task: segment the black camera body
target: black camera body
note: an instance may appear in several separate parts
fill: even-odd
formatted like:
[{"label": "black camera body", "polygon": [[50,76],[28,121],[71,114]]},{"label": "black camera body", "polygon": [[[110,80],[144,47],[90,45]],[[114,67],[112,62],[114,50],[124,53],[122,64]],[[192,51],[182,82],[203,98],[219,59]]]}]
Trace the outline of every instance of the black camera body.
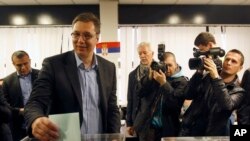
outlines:
[{"label": "black camera body", "polygon": [[165,45],[166,44],[159,44],[158,47],[158,56],[159,62],[154,61],[152,62],[150,67],[153,68],[151,69],[159,72],[160,69],[162,72],[166,72],[167,68],[167,67],[164,62]]},{"label": "black camera body", "polygon": [[211,48],[211,49],[205,52],[202,52],[198,49],[194,48],[193,50],[193,52],[194,50],[193,55],[195,58],[193,58],[189,59],[189,67],[191,70],[200,69],[204,69],[204,63],[202,58],[198,58],[202,55],[207,56],[205,57],[212,56],[212,58],[217,67],[218,70],[221,70],[222,66],[222,61],[217,57],[220,56],[218,57],[223,57],[225,54],[225,50],[224,50],[219,47],[214,47],[216,48]]}]

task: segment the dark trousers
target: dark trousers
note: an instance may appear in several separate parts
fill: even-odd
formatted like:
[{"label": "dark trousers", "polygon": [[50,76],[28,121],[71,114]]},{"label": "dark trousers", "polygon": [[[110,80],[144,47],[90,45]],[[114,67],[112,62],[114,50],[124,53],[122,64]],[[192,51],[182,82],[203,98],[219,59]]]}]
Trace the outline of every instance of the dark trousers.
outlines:
[{"label": "dark trousers", "polygon": [[21,128],[17,128],[20,130],[15,129],[17,130],[13,130],[13,134],[12,132],[13,137],[13,141],[19,141],[23,139],[23,138],[27,136],[27,134],[26,129]]},{"label": "dark trousers", "polygon": [[151,126],[149,126],[151,127],[147,129],[139,133],[138,132],[139,141],[161,141],[162,135],[162,129],[158,129]]}]

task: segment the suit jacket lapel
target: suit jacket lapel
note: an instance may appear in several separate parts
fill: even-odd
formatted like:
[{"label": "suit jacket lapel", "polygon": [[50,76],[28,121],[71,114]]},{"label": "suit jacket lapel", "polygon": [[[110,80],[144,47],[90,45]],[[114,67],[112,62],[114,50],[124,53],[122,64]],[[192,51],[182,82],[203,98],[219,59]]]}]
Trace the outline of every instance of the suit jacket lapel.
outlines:
[{"label": "suit jacket lapel", "polygon": [[14,77],[14,81],[13,90],[15,90],[17,92],[17,96],[13,96],[16,97],[16,102],[14,103],[20,103],[21,105],[19,106],[24,106],[23,101],[23,99],[21,87],[18,76],[16,73]]},{"label": "suit jacket lapel", "polygon": [[66,60],[65,69],[67,77],[68,76],[70,84],[72,85],[75,95],[76,94],[78,102],[79,102],[81,110],[82,110],[82,100],[81,89],[78,75],[78,71],[76,65],[76,61],[74,56],[74,52],[73,51],[65,58]]},{"label": "suit jacket lapel", "polygon": [[32,68],[31,77],[32,85],[33,85],[35,80],[37,79],[38,75],[38,74],[37,70],[33,69]]}]

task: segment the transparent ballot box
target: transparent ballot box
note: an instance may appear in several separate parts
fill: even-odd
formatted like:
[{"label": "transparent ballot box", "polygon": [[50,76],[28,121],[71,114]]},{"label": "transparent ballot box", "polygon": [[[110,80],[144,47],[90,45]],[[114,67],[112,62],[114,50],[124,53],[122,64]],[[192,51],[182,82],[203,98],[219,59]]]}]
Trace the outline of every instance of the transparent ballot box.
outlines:
[{"label": "transparent ballot box", "polygon": [[227,136],[211,136],[209,137],[165,137],[160,140],[162,141],[229,141],[229,137]]},{"label": "transparent ballot box", "polygon": [[125,135],[121,134],[86,134],[81,137],[81,141],[125,141]]},{"label": "transparent ballot box", "polygon": [[[118,134],[86,134],[82,136],[81,137],[81,141],[125,141],[125,135],[117,133]],[[20,141],[38,141],[38,140],[33,138],[25,137],[25,138]]]}]

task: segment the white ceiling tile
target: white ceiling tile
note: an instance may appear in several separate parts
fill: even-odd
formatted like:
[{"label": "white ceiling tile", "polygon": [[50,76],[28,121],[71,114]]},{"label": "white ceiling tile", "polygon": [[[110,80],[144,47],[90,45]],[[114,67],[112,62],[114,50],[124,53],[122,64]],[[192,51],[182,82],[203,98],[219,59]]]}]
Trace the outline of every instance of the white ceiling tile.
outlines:
[{"label": "white ceiling tile", "polygon": [[243,4],[242,2],[242,5],[250,5],[250,0],[246,0]]},{"label": "white ceiling tile", "polygon": [[202,5],[205,4],[203,5],[210,3],[208,2],[212,0],[178,0],[178,2],[176,4],[192,5]]},{"label": "white ceiling tile", "polygon": [[143,0],[143,4],[174,4],[179,0]]},{"label": "white ceiling tile", "polygon": [[142,4],[142,1],[144,0],[119,0],[119,4]]},{"label": "white ceiling tile", "polygon": [[[208,5],[206,4],[213,5],[250,5],[250,0],[116,0],[119,1],[119,4],[175,4],[179,5],[186,4],[191,4]],[[78,4],[99,4],[99,1],[101,0],[0,0],[0,6],[5,5],[59,5]]]},{"label": "white ceiling tile", "polygon": [[99,0],[71,0],[74,1],[75,4],[99,4]]},{"label": "white ceiling tile", "polygon": [[66,4],[64,5],[75,4],[71,1],[73,0],[35,0],[39,2],[37,3],[40,3],[42,5],[63,5]]},{"label": "white ceiling tile", "polygon": [[210,0],[212,1],[208,3],[211,5],[211,4],[214,5],[240,5],[244,2],[246,1],[244,0]]},{"label": "white ceiling tile", "polygon": [[38,3],[34,0],[1,0],[0,3],[4,3],[4,5],[37,5]]},{"label": "white ceiling tile", "polygon": [[5,5],[5,4],[0,1],[0,5]]}]

